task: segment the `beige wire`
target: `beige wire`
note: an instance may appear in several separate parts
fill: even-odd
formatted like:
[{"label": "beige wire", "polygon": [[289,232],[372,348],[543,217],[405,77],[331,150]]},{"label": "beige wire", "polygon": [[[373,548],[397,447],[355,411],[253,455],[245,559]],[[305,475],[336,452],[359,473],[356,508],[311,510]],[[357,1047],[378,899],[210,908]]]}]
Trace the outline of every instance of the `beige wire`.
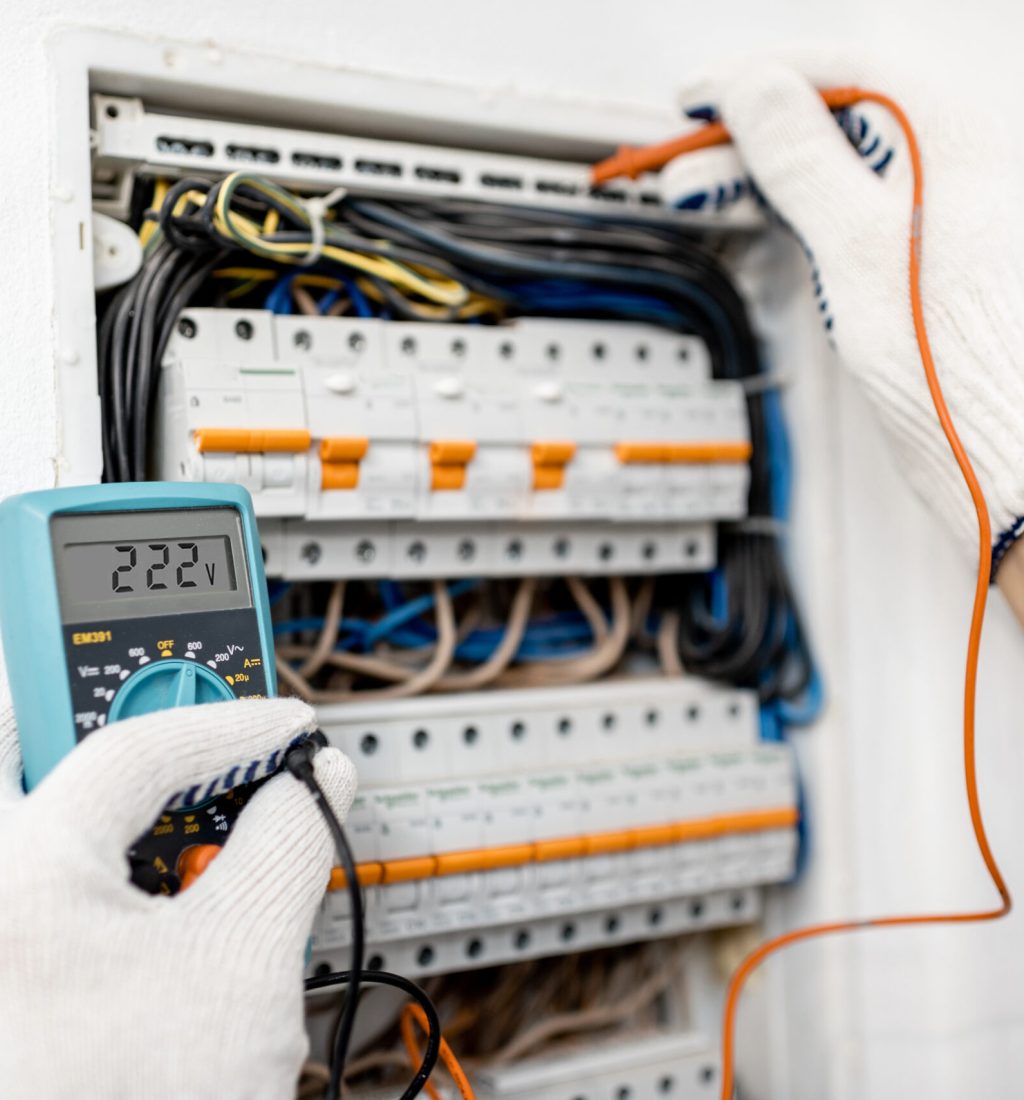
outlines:
[{"label": "beige wire", "polygon": [[578,608],[584,616],[596,642],[603,642],[608,636],[609,630],[602,608],[581,578],[573,576],[565,579],[566,584],[576,603]]},{"label": "beige wire", "polygon": [[378,1069],[394,1068],[407,1071],[409,1064],[405,1052],[397,1050],[376,1050],[349,1061],[346,1065],[343,1078],[348,1079]]},{"label": "beige wire", "polygon": [[[609,578],[612,618],[610,631],[602,619],[605,637],[597,642],[589,652],[579,657],[557,662],[553,661],[509,670],[496,680],[504,687],[554,686],[562,684],[581,683],[597,678],[615,666],[621,658],[629,642],[630,630],[630,602],[626,585],[621,577]],[[581,610],[587,615],[583,601],[577,597]],[[593,598],[584,586],[587,597]],[[570,585],[575,598],[576,590]]]},{"label": "beige wire", "polygon": [[536,578],[528,577],[520,581],[512,601],[506,626],[499,644],[488,659],[470,671],[447,673],[434,684],[433,690],[447,692],[462,692],[478,689],[495,680],[513,661],[525,634],[536,589]]},{"label": "beige wire", "polygon": [[637,638],[643,634],[652,603],[655,582],[653,577],[647,577],[642,580],[633,599],[631,615],[630,634],[633,639]]},{"label": "beige wire", "polygon": [[316,302],[312,295],[303,287],[294,282],[291,288],[293,300],[299,308],[301,314],[308,316],[320,316],[320,311]]},{"label": "beige wire", "polygon": [[[581,1031],[602,1029],[620,1023],[643,1011],[674,984],[678,977],[678,965],[669,965],[654,972],[629,995],[617,996],[614,984],[610,983],[608,1002],[591,1009],[562,1013],[540,1021],[519,1034],[502,1048],[487,1057],[486,1065],[499,1065],[514,1061],[544,1042],[560,1035],[577,1033]],[[619,977],[619,972],[613,972],[613,978]],[[630,974],[630,985],[636,978]]]},{"label": "beige wire", "polygon": [[426,692],[439,680],[451,663],[457,642],[453,603],[444,582],[436,579],[432,583],[437,631],[437,643],[431,659],[418,670],[406,669],[378,658],[333,651],[324,663],[349,670],[364,671],[379,678],[395,678],[399,681],[385,688],[350,691],[326,691],[313,688],[306,678],[289,667],[282,658],[292,649],[285,646],[279,647],[277,665],[281,678],[297,694],[308,702],[321,704],[401,698]]},{"label": "beige wire", "polygon": [[346,587],[344,580],[338,580],[332,587],[325,612],[322,629],[314,649],[297,671],[299,675],[307,679],[321,669],[336,646]]},{"label": "beige wire", "polygon": [[[420,666],[411,666],[396,660],[391,660],[368,654],[357,654],[335,651],[328,655],[324,663],[328,666],[390,682],[403,682],[411,678]],[[277,653],[289,660],[307,658],[312,651],[310,647],[285,643],[278,646]],[[437,647],[431,647],[431,655]]]},{"label": "beige wire", "polygon": [[325,1088],[330,1084],[330,1069],[326,1064],[308,1059],[302,1066],[296,1090],[296,1100],[315,1100],[323,1096]]},{"label": "beige wire", "polygon": [[680,612],[673,610],[663,612],[656,636],[656,644],[659,661],[664,675],[672,677],[685,676],[685,670],[679,655],[677,642],[680,622]]}]

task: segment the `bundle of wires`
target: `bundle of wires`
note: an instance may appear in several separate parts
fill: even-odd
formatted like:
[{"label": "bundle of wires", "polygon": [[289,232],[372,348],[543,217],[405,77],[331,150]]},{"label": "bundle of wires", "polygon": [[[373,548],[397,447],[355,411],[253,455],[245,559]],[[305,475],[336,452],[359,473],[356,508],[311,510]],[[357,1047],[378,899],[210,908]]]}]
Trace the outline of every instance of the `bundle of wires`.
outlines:
[{"label": "bundle of wires", "polygon": [[[716,378],[754,380],[761,370],[758,347],[742,300],[726,271],[708,248],[681,226],[614,215],[544,211],[459,200],[385,201],[345,195],[323,211],[263,177],[237,172],[221,180],[185,179],[170,187],[155,185],[150,210],[137,214],[147,248],[141,271],[105,303],[99,333],[106,479],[144,479],[156,371],[181,308],[188,304],[259,304],[279,311],[338,312],[400,320],[490,322],[526,315],[608,318],[649,323],[702,337],[709,349]],[[752,447],[749,522],[722,532],[715,571],[683,578],[665,595],[680,606],[674,643],[683,668],[708,678],[756,689],[775,720],[786,721],[815,699],[816,679],[777,537],[779,513],[785,506],[778,469],[786,444],[776,396],[755,385],[747,390]]]}]

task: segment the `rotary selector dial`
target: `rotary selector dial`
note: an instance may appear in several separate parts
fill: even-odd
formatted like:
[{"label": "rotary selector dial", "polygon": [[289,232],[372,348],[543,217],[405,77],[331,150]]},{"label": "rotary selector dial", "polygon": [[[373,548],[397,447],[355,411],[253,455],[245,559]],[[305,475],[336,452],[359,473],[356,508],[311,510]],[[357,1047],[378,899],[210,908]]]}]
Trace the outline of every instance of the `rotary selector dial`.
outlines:
[{"label": "rotary selector dial", "polygon": [[164,658],[139,670],[126,680],[113,699],[109,713],[109,721],[116,721],[174,707],[188,706],[234,699],[235,695],[230,687],[220,676],[193,661],[170,658]]}]

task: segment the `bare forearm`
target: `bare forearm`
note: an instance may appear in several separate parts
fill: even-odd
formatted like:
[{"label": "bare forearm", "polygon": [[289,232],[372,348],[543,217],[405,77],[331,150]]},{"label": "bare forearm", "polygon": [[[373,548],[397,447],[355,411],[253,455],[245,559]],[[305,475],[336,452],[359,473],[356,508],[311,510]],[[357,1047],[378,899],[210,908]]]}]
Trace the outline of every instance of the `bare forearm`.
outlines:
[{"label": "bare forearm", "polygon": [[1019,622],[1024,626],[1024,539],[1019,539],[1008,551],[1000,564],[997,576],[997,584]]}]

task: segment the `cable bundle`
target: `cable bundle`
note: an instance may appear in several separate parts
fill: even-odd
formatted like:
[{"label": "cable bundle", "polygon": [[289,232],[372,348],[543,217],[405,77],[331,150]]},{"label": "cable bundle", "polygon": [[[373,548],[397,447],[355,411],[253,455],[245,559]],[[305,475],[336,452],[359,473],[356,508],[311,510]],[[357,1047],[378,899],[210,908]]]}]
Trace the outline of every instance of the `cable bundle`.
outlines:
[{"label": "cable bundle", "polygon": [[[681,227],[609,215],[543,211],[448,199],[404,203],[335,195],[311,203],[258,176],[238,172],[218,181],[184,179],[172,187],[156,184],[151,209],[140,217],[147,252],[139,275],[109,299],[99,330],[100,387],[104,413],[105,477],[109,480],[143,479],[157,368],[180,310],[189,303],[254,304],[281,311],[342,312],[400,320],[493,322],[524,315],[610,318],[649,323],[699,335],[709,346],[715,377],[744,381],[760,374],[758,349],[742,300],[725,270],[709,250]],[[666,628],[659,638],[659,653],[674,652],[681,668],[727,683],[756,688],[774,726],[812,716],[820,693],[776,534],[788,503],[788,458],[778,396],[750,387],[748,405],[753,450],[748,523],[723,528],[714,572],[682,578],[669,593],[680,605],[674,646]],[[806,694],[808,706],[794,705]]]}]

